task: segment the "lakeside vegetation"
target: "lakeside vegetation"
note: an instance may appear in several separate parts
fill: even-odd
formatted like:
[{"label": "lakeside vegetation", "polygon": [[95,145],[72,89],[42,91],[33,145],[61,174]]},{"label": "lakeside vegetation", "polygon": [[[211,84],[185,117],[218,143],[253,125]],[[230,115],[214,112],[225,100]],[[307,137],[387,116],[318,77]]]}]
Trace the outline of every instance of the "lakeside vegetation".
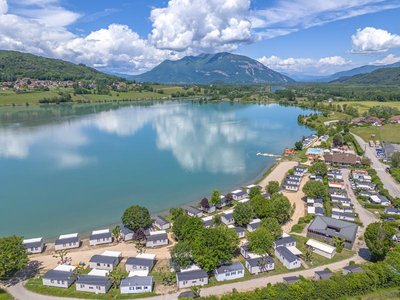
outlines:
[{"label": "lakeside vegetation", "polygon": [[0,300],[11,300],[14,298],[4,290],[0,288]]}]

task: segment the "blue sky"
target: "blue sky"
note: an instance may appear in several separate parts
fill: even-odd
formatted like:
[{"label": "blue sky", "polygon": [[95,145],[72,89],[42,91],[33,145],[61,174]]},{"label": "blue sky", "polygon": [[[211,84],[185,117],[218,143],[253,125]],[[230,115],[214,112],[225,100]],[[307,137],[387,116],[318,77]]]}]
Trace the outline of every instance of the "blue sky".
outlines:
[{"label": "blue sky", "polygon": [[247,55],[278,71],[294,76],[311,75],[326,75],[366,64],[393,63],[400,60],[400,0],[335,0],[270,0],[178,0],[162,1],[136,0],[132,1],[120,0],[0,0],[0,48],[21,51],[83,63],[105,71],[135,74],[150,69],[165,59],[178,59],[186,55],[196,55],[200,53],[226,51]]}]

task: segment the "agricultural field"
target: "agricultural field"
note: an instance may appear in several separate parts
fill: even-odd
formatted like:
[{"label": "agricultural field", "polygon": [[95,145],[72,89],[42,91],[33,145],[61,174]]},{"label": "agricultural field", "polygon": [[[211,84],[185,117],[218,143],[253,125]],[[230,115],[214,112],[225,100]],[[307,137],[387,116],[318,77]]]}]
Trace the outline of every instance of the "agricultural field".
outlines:
[{"label": "agricultural field", "polygon": [[338,104],[342,104],[341,105],[345,104],[353,106],[358,109],[358,110],[361,114],[366,112],[372,107],[377,106],[396,107],[400,110],[400,102],[394,102],[396,101],[389,102],[369,101],[343,101],[334,103]]},{"label": "agricultural field", "polygon": [[361,127],[355,127],[351,129],[351,132],[361,137],[365,141],[371,140],[371,136],[375,134],[374,140],[396,143],[400,143],[400,124],[388,124],[379,127],[375,126]]}]

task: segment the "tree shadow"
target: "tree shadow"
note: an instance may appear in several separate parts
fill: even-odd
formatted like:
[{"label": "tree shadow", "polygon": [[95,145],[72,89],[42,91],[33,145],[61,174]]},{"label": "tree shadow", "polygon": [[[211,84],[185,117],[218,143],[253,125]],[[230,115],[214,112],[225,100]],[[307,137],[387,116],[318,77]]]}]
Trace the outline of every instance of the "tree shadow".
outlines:
[{"label": "tree shadow", "polygon": [[42,268],[42,263],[38,261],[30,261],[26,267],[22,270],[14,274],[14,276],[10,279],[4,282],[4,285],[7,287],[13,286],[28,279],[33,277],[39,273],[39,272],[43,267]]}]

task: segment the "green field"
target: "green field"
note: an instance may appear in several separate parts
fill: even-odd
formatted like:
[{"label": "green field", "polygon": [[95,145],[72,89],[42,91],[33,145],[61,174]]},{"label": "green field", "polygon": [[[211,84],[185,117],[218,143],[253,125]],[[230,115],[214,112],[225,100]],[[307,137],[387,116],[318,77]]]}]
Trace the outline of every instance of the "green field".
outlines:
[{"label": "green field", "polygon": [[133,100],[156,99],[162,99],[169,98],[172,93],[181,92],[185,90],[181,87],[177,86],[159,85],[155,85],[153,89],[164,90],[164,94],[146,91],[138,91],[120,92],[112,91],[110,95],[85,94],[79,95],[73,95],[73,89],[62,88],[45,92],[43,91],[34,91],[18,94],[13,91],[0,91],[0,106],[9,105],[25,105],[26,103],[33,104],[39,104],[39,100],[45,98],[50,98],[58,96],[58,91],[65,91],[70,93],[74,102],[90,102],[116,100]]},{"label": "green field", "polygon": [[396,299],[400,299],[400,288],[390,288],[386,289],[382,289],[365,295],[352,297],[346,298],[349,300],[377,300]]},{"label": "green field", "polygon": [[11,295],[6,292],[5,290],[1,289],[0,290],[0,300],[9,300],[13,299]]},{"label": "green field", "polygon": [[361,127],[355,127],[351,129],[351,132],[361,137],[365,141],[367,142],[372,139],[371,136],[375,134],[374,140],[384,141],[387,142],[400,143],[400,124],[388,124],[380,127],[375,126]]},{"label": "green field", "polygon": [[342,104],[341,105],[345,104],[353,106],[358,109],[358,110],[361,114],[368,111],[370,107],[379,106],[392,107],[396,107],[400,110],[400,102],[394,102],[396,101],[389,102],[369,101],[343,101],[334,103],[338,104]]}]

